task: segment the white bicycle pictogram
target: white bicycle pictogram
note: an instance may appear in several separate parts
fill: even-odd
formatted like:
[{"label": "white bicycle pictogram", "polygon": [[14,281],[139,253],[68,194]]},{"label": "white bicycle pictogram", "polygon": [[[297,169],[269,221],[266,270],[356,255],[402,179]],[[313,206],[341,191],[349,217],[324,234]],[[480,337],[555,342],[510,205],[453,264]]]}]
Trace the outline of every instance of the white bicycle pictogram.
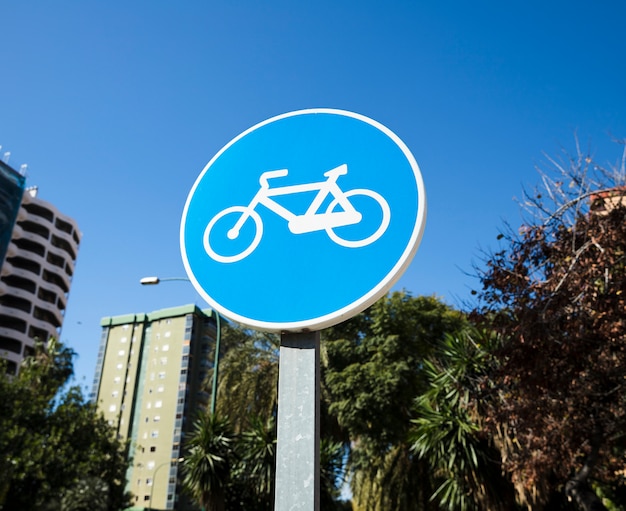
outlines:
[{"label": "white bicycle pictogram", "polygon": [[[259,177],[260,188],[247,206],[231,206],[217,213],[209,222],[204,232],[203,243],[205,250],[210,257],[218,262],[229,263],[240,261],[252,253],[260,243],[263,233],[263,222],[255,207],[261,204],[287,221],[290,232],[294,234],[302,234],[325,230],[331,240],[344,247],[353,248],[364,247],[378,240],[385,232],[389,224],[391,215],[388,203],[379,193],[366,189],[355,189],[345,192],[336,184],[339,177],[348,173],[347,165],[343,164],[324,173],[325,181],[270,188],[269,180],[287,176],[288,169],[275,170],[265,172]],[[365,196],[371,198],[378,203],[382,213],[380,224],[373,233],[361,239],[353,240],[343,239],[332,229],[360,223],[363,216],[353,205],[349,199],[358,196]],[[229,240],[237,240],[244,225],[249,219],[253,219],[255,232],[250,244],[234,255],[222,255],[217,253],[211,245],[210,236],[217,223],[229,215],[237,215],[229,220],[225,227],[229,227],[226,235]],[[273,199],[275,197],[291,195],[310,191],[318,191],[304,214],[297,215]],[[330,194],[333,198],[325,211],[320,212],[321,207]]]}]

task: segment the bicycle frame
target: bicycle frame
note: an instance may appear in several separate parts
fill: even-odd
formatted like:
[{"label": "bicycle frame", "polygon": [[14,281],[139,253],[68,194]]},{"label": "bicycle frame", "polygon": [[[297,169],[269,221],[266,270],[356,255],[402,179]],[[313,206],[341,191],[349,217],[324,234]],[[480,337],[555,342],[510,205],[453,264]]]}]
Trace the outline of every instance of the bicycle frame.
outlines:
[{"label": "bicycle frame", "polygon": [[[347,174],[347,165],[343,164],[323,174],[328,178],[326,181],[270,188],[269,179],[288,176],[288,169],[284,169],[264,172],[259,179],[260,188],[234,226],[228,233],[228,237],[233,239],[238,235],[239,231],[257,205],[261,204],[286,220],[290,231],[295,234],[307,233],[334,227],[355,224],[361,221],[362,215],[355,209],[337,184],[338,177]],[[297,215],[275,201],[272,197],[277,197],[313,191],[319,191],[304,214]],[[342,209],[336,212],[330,211],[319,213],[318,211],[330,193]]]}]

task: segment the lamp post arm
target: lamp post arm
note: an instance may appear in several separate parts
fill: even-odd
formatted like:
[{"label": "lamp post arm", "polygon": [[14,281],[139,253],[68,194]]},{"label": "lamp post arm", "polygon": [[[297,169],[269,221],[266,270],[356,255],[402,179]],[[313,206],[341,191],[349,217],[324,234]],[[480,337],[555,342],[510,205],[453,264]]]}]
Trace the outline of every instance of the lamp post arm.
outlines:
[{"label": "lamp post arm", "polygon": [[214,310],[215,317],[216,321],[216,335],[215,350],[213,372],[210,409],[211,415],[215,415],[216,408],[217,394],[218,377],[219,367],[220,345],[221,337],[221,325],[219,312]]},{"label": "lamp post arm", "polygon": [[158,473],[159,469],[168,464],[171,464],[171,461],[163,463],[162,464],[158,466],[153,475],[152,482],[152,484],[150,493],[149,510],[152,511],[153,500],[153,494],[154,488],[156,484],[156,477]]},{"label": "lamp post arm", "polygon": [[149,507],[149,511],[153,511],[152,505],[153,503],[152,501],[154,488],[156,484],[156,477],[160,469],[164,466],[168,465],[172,466],[172,465],[180,463],[184,461],[184,457],[179,457],[181,458],[174,459],[164,462],[157,467],[153,475],[151,489],[150,494]]}]

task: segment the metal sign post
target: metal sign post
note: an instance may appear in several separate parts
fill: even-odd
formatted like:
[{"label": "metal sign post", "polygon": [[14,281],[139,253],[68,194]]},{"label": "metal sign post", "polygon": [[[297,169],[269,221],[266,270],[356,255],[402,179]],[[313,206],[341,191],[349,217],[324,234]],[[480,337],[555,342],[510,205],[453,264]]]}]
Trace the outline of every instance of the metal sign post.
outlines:
[{"label": "metal sign post", "polygon": [[281,333],[279,372],[276,471],[275,511],[320,511],[320,409],[320,332],[308,332],[306,333]]}]

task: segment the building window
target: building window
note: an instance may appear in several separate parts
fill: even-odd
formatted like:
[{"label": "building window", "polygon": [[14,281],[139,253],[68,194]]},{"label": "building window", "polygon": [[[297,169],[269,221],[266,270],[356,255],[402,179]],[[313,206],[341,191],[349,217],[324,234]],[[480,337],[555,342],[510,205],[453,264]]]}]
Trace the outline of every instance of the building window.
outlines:
[{"label": "building window", "polygon": [[158,438],[159,434],[158,430],[153,430],[151,433],[151,438]]},{"label": "building window", "polygon": [[164,344],[166,345],[163,345],[161,349],[165,352],[165,351],[169,351],[169,344]]},{"label": "building window", "polygon": [[156,450],[156,446],[151,446],[150,448],[150,452],[155,452]]},{"label": "building window", "polygon": [[171,336],[171,332],[170,331],[166,331],[164,335],[165,338],[169,338]]},{"label": "building window", "polygon": [[165,386],[161,385],[157,387],[157,392],[161,393],[164,392],[164,387]]},{"label": "building window", "polygon": [[144,497],[144,501],[149,501],[150,499],[150,495],[145,495]]},{"label": "building window", "polygon": [[161,379],[165,379],[165,377],[166,373],[164,372],[159,372],[158,376],[160,380]]},{"label": "building window", "polygon": [[123,363],[118,363],[116,366],[117,369],[120,370],[123,368]]},{"label": "building window", "polygon": [[147,478],[146,481],[146,485],[151,486],[152,484],[152,480],[153,482],[152,478]]},{"label": "building window", "polygon": [[115,412],[116,410],[116,406],[117,405],[113,404],[109,406],[109,412]]},{"label": "building window", "polygon": [[161,365],[166,365],[167,363],[167,357],[161,357],[161,360],[160,358]]},{"label": "building window", "polygon": [[125,350],[119,350],[118,352],[118,356],[123,356],[125,354]]},{"label": "building window", "polygon": [[154,422],[159,422],[160,420],[160,415],[155,415],[153,419]]},{"label": "building window", "polygon": [[155,402],[155,408],[160,408],[162,407],[162,403],[164,403],[160,400]]},{"label": "building window", "polygon": [[153,461],[148,461],[146,465],[147,469],[149,470],[153,470],[155,466],[155,462]]}]

